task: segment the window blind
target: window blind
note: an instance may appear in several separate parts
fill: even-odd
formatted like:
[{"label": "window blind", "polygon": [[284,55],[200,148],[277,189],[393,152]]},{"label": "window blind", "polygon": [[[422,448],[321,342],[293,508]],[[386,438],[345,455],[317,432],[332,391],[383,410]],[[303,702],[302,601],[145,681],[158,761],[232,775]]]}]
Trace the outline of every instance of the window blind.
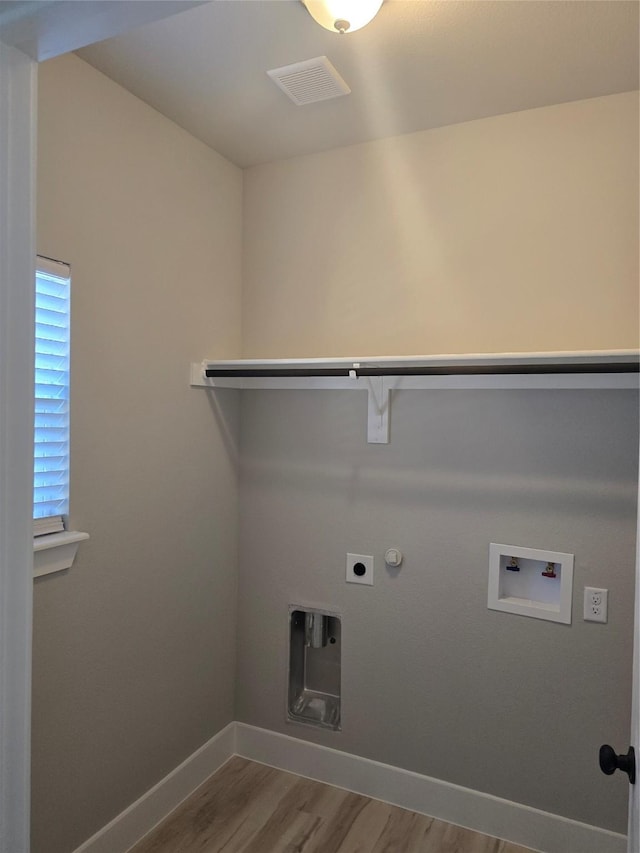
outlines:
[{"label": "window blind", "polygon": [[70,268],[65,264],[38,257],[36,273],[35,344],[35,413],[34,436],[34,530],[36,534],[50,533],[63,529],[63,517],[68,511],[69,477],[69,398],[70,338]]}]

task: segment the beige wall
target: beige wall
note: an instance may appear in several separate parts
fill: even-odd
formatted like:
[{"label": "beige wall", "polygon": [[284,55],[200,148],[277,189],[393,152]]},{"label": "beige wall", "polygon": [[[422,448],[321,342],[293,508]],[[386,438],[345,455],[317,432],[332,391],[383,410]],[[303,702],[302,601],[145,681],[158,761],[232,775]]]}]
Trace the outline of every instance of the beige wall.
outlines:
[{"label": "beige wall", "polygon": [[[393,397],[391,445],[366,445],[366,403],[355,392],[245,392],[243,396],[237,699],[238,719],[624,833],[628,784],[607,780],[596,767],[599,744],[629,737],[639,402],[634,392],[403,391]],[[243,353],[249,358],[628,348],[638,347],[638,100],[634,92],[508,115],[246,169],[244,186]],[[285,722],[288,604],[322,607],[343,613],[343,731],[335,734]],[[572,626],[566,626],[486,610],[488,545],[493,541],[576,554]],[[586,584],[610,589],[610,622],[604,627],[581,621],[582,589]],[[345,553],[374,554],[377,568],[374,589],[344,584]],[[393,545],[407,556],[400,572],[385,572],[382,554]]]},{"label": "beige wall", "polygon": [[626,348],[638,346],[638,93],[628,93],[491,118],[251,168],[245,172],[243,351],[250,357],[337,356]]},{"label": "beige wall", "polygon": [[35,582],[33,750],[33,853],[68,853],[137,798],[233,718],[237,489],[233,444],[237,410],[233,392],[218,396],[224,420],[205,394],[188,388],[188,363],[212,352],[237,356],[240,330],[241,171],[77,58],[70,55],[39,66],[38,252],[72,263],[73,308],[71,526],[91,533],[72,570]]}]

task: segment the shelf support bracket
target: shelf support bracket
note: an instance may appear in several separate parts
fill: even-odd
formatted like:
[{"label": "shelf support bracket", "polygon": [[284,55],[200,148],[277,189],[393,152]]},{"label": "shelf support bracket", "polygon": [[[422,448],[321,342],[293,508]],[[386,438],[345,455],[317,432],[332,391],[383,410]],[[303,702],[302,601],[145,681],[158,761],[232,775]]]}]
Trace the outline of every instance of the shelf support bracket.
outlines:
[{"label": "shelf support bracket", "polygon": [[389,444],[389,419],[391,390],[386,384],[384,375],[378,377],[366,377],[368,388],[368,430],[367,439],[368,443],[376,443]]}]

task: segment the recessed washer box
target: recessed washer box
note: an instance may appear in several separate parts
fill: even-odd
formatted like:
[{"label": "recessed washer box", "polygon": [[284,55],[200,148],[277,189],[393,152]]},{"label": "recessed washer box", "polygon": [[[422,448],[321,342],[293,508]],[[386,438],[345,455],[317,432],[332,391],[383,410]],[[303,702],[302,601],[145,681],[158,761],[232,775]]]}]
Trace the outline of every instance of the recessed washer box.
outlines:
[{"label": "recessed washer box", "polygon": [[535,549],[512,545],[490,543],[488,599],[488,608],[499,611],[571,625],[571,609],[574,554]]}]

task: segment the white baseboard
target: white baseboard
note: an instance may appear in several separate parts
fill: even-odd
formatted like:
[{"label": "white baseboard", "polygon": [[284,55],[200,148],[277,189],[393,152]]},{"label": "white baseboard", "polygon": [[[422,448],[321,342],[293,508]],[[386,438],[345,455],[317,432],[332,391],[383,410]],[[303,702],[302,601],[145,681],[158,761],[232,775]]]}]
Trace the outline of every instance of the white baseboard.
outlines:
[{"label": "white baseboard", "polygon": [[380,800],[546,853],[627,853],[626,836],[392,766],[267,730],[237,722],[236,727],[236,753],[244,757]]},{"label": "white baseboard", "polygon": [[78,848],[74,853],[126,853],[234,754],[281,769],[352,791],[546,853],[627,853],[626,836],[399,768],[242,723],[232,722],[139,799]]},{"label": "white baseboard", "polygon": [[233,721],[201,747],[140,798],[80,846],[74,853],[125,853],[164,819],[201,784],[227,761],[235,752],[235,741],[236,725]]}]

